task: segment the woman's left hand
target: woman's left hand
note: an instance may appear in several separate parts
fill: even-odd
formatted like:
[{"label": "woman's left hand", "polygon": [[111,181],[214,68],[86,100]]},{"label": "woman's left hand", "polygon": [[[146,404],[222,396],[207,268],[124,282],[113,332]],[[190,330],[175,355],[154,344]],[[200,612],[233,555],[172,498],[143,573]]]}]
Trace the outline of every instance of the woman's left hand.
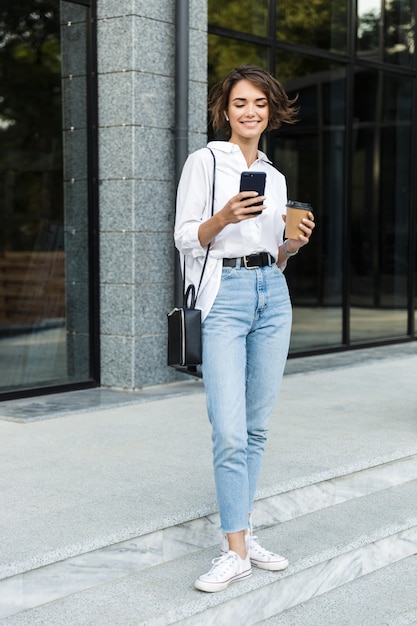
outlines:
[{"label": "woman's left hand", "polygon": [[[288,252],[292,253],[298,252],[299,249],[309,243],[310,238],[315,226],[314,216],[312,212],[308,212],[308,218],[303,218],[299,226],[300,230],[302,230],[304,234],[300,234],[297,239],[286,239],[286,245]],[[286,221],[286,214],[282,215],[284,222]]]}]

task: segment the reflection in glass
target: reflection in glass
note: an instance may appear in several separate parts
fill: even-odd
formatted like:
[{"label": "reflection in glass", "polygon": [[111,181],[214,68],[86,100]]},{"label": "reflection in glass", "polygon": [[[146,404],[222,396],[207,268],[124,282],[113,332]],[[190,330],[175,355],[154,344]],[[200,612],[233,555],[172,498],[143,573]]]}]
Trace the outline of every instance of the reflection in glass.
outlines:
[{"label": "reflection in glass", "polygon": [[[80,177],[86,179],[86,128],[77,139],[77,149],[71,148],[82,121],[85,128],[85,90],[86,58],[80,47],[71,48],[68,22],[79,32],[77,44],[86,39],[86,8],[55,0],[35,4],[9,1],[6,9],[0,11],[0,30],[6,34],[0,50],[1,72],[4,78],[0,100],[0,202],[3,227],[0,232],[0,392],[72,382],[88,376],[88,352],[84,352],[87,368],[78,354],[79,364],[75,366],[75,355],[69,351],[70,338],[76,331],[68,323],[73,316],[67,283],[71,270],[73,249],[68,244],[67,216],[73,213],[72,230],[78,230],[86,212],[86,195],[78,194],[78,207],[63,186],[64,168],[70,177],[71,167],[65,162],[71,151]],[[71,56],[77,56],[80,67],[76,77],[83,76],[75,94],[62,87],[61,62]],[[79,240],[77,251],[79,268],[86,255],[86,243]],[[81,302],[87,302],[88,290],[79,294]],[[63,144],[63,133],[73,135]]]},{"label": "reflection in glass", "polygon": [[308,349],[321,346],[339,345],[342,341],[342,283],[344,158],[345,142],[345,69],[338,64],[305,55],[284,54],[280,51],[277,58],[278,76],[284,74],[287,78],[284,85],[291,98],[298,94],[299,116],[300,121],[293,127],[285,127],[274,133],[273,142],[274,149],[273,160],[287,178],[289,198],[311,202],[319,226],[310,245],[302,251],[303,261],[299,268],[297,261],[289,263],[286,272],[292,295],[294,307],[294,318],[291,350]]},{"label": "reflection in glass", "polygon": [[384,61],[390,63],[410,67],[415,65],[415,17],[413,11],[413,4],[412,0],[386,0],[385,5],[384,36]]},{"label": "reflection in glass", "polygon": [[367,58],[409,67],[415,65],[415,46],[414,42],[415,30],[415,22],[411,0],[384,0],[358,0],[357,7],[357,43],[356,48],[358,54]]},{"label": "reflection in glass", "polygon": [[357,0],[357,53],[374,51],[378,51],[380,47],[380,32],[381,10],[381,0]]},{"label": "reflection in glass", "polygon": [[414,303],[413,307],[414,311],[414,333],[417,338],[417,258],[416,258],[414,270],[414,294],[416,294],[414,298]]},{"label": "reflection in glass", "polygon": [[234,0],[211,0],[208,4],[208,21],[210,25],[232,30],[260,36],[267,36],[268,32],[268,26],[269,0],[239,0],[239,3]]},{"label": "reflection in glass", "polygon": [[[241,59],[271,68],[269,54],[276,52],[275,74],[291,96],[299,95],[300,122],[291,127],[284,127],[269,137],[266,150],[278,168],[287,176],[289,198],[310,201],[316,213],[317,226],[312,243],[302,252],[303,258],[291,260],[286,271],[294,301],[294,330],[291,345],[292,351],[405,337],[407,333],[407,307],[412,307],[410,281],[414,280],[417,294],[417,258],[414,278],[408,264],[410,233],[414,232],[410,220],[412,177],[410,170],[412,159],[411,143],[415,129],[412,124],[412,91],[415,86],[415,51],[415,3],[410,0],[359,0],[355,3],[336,0],[278,0],[269,7],[275,10],[276,41],[265,38],[263,47],[231,38],[212,38],[209,43],[210,77],[219,78]],[[346,88],[346,76],[354,76],[354,96],[353,103]],[[352,23],[353,32],[348,32],[349,14],[353,5],[357,9],[356,22]],[[391,73],[366,69],[368,65],[379,67],[391,63]],[[356,48],[352,51],[346,42],[356,39]],[[402,74],[396,76],[394,65],[402,65]],[[346,118],[355,122],[349,125],[346,138]],[[333,52],[343,55],[332,62]],[[360,56],[360,67],[354,65],[356,56]],[[215,20],[214,13],[210,13],[210,22]],[[315,48],[306,55],[306,47]],[[220,59],[222,72],[217,73]],[[221,26],[228,27],[224,18]]]},{"label": "reflection in glass", "polygon": [[214,35],[208,35],[208,44],[210,51],[208,70],[208,78],[209,88],[224,78],[231,69],[245,63],[256,65],[267,68],[267,51],[265,47],[250,43],[218,36]]},{"label": "reflection in glass", "polygon": [[[408,245],[410,191],[410,179],[409,166],[411,155],[411,96],[412,88],[408,78],[359,69],[356,76],[355,101],[354,149],[352,179],[352,223],[351,334],[352,341],[387,338],[406,335],[407,325]],[[363,101],[361,87],[363,83],[375,85],[375,98]],[[371,108],[367,112],[364,104]]]},{"label": "reflection in glass", "polygon": [[348,0],[317,0],[313,2],[307,2],[303,0],[278,0],[277,5],[276,31],[278,41],[314,47],[319,49],[344,53],[347,49],[347,28]]}]

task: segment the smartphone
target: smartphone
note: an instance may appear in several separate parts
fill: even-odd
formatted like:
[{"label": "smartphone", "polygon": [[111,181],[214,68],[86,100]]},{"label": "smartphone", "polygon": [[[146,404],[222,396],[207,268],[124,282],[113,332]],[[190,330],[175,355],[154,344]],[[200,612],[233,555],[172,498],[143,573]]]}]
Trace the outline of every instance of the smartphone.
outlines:
[{"label": "smartphone", "polygon": [[[240,187],[239,191],[256,191],[261,196],[263,196],[265,191],[266,176],[266,172],[252,171],[241,172]],[[262,205],[262,201],[256,202],[251,206],[257,206]],[[254,211],[253,214],[258,215],[263,211]]]}]

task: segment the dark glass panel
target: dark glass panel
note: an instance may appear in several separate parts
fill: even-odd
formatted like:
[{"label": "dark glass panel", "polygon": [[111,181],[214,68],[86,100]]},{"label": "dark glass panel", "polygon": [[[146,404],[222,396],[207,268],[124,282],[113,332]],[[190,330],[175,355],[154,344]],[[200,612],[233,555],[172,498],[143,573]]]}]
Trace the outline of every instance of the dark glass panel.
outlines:
[{"label": "dark glass panel", "polygon": [[276,32],[278,41],[304,45],[320,49],[342,53],[347,53],[347,28],[348,6],[347,0],[317,0],[313,2],[307,2],[303,0],[277,0]]},{"label": "dark glass panel", "polygon": [[368,59],[376,60],[403,66],[410,67],[415,65],[415,17],[413,13],[413,5],[411,0],[359,0],[357,6],[357,21],[356,44],[357,54]]},{"label": "dark glass panel", "polygon": [[247,63],[267,68],[267,48],[259,45],[209,34],[208,39],[209,52],[208,77],[209,88],[219,81],[223,79],[230,70],[242,64]]},{"label": "dark glass panel", "polygon": [[414,303],[413,307],[414,311],[414,333],[416,338],[417,336],[417,253],[416,256],[414,268]]},{"label": "dark glass panel", "polygon": [[[84,380],[89,377],[88,302],[87,260],[88,256],[87,222],[88,201],[86,188],[87,168],[86,104],[86,64],[87,8],[80,5],[54,0],[41,0],[35,3],[24,0],[18,2],[6,2],[6,8],[0,10],[0,30],[4,44],[0,48],[0,73],[3,79],[0,96],[0,209],[4,226],[0,234],[0,392],[48,386]],[[81,348],[75,351],[74,346],[79,335],[71,295],[75,290],[81,275],[84,281],[83,289],[78,291],[77,304],[83,308],[82,326],[88,325]],[[70,57],[77,59],[79,81],[62,74],[61,66],[71,67]],[[65,175],[71,185],[81,182],[77,197],[63,186]],[[64,83],[73,79],[78,93],[70,95],[71,89]],[[84,222],[84,234],[76,236],[80,229]],[[71,269],[77,265],[77,279]],[[75,39],[69,33],[79,33]]]},{"label": "dark glass panel", "polygon": [[380,46],[381,32],[381,0],[357,0],[357,21],[356,44],[357,53],[368,58],[379,57],[381,45]]},{"label": "dark glass panel", "polygon": [[408,78],[398,76],[393,74],[386,74],[383,81],[382,106],[383,122],[394,123],[399,125],[404,124],[410,132],[410,123],[412,115],[412,97],[413,81]]},{"label": "dark glass panel", "polygon": [[237,2],[234,0],[211,0],[208,4],[208,22],[210,26],[216,26],[236,31],[265,37],[268,33],[269,0],[240,0]]},{"label": "dark glass panel", "polygon": [[294,307],[294,319],[291,350],[307,349],[342,344],[342,293],[344,162],[345,138],[345,69],[338,64],[304,55],[293,55],[279,51],[277,57],[277,76],[283,75],[287,77],[284,86],[291,98],[298,94],[299,122],[293,126],[285,126],[273,135],[274,162],[287,178],[289,198],[311,202],[316,217],[317,227],[311,243],[299,253],[302,261],[294,259],[289,262],[286,272],[290,286]]},{"label": "dark glass panel", "polygon": [[[357,114],[354,126],[354,148],[352,178],[352,240],[351,247],[352,263],[351,294],[351,340],[358,341],[405,336],[407,331],[408,240],[409,224],[411,136],[411,87],[407,78],[369,71],[357,74],[359,89],[355,89],[355,105],[359,99],[361,104],[355,107]],[[370,110],[365,112],[361,86],[367,75],[370,84],[375,84],[376,102],[370,103]]]},{"label": "dark glass panel", "polygon": [[[283,128],[270,139],[269,153],[287,177],[290,196],[299,196],[313,202],[318,225],[312,243],[302,252],[306,257],[310,281],[297,275],[297,260],[290,263],[287,271],[296,303],[292,348],[330,345],[341,336],[342,285],[342,251],[345,245],[351,257],[353,274],[350,279],[352,310],[351,339],[359,342],[388,337],[402,337],[406,331],[407,276],[405,270],[408,251],[410,196],[411,139],[413,135],[411,109],[412,78],[383,75],[361,68],[356,68],[352,136],[353,154],[348,173],[352,199],[349,211],[353,236],[348,242],[342,233],[345,171],[345,68],[299,52],[288,53],[280,50],[277,57],[276,74],[292,97],[299,93],[300,121],[296,126]],[[415,67],[415,5],[409,0],[357,0],[356,51],[363,59],[411,67]],[[343,53],[347,52],[347,2],[307,2],[277,0],[277,47],[282,42],[304,45]],[[315,283],[317,287],[317,301],[329,304],[321,328],[314,315],[304,316]],[[312,337],[311,323],[319,331],[317,337]],[[314,250],[315,240],[320,251],[318,256]]]},{"label": "dark glass panel", "polygon": [[360,119],[361,123],[368,122],[373,123],[378,114],[377,108],[381,98],[378,94],[379,83],[378,74],[358,67],[355,74],[355,96],[353,106],[353,113],[355,121]]},{"label": "dark glass panel", "polygon": [[[276,73],[277,78],[293,96],[300,96],[298,103],[300,107],[300,120],[298,126],[302,125],[304,127],[311,125],[317,126],[320,120],[327,124],[345,124],[345,67],[340,64],[309,55],[289,53],[280,49],[277,54]],[[318,96],[321,100],[321,104],[318,108],[317,101]]]},{"label": "dark glass panel", "polygon": [[386,62],[408,67],[415,66],[415,11],[412,0],[385,0],[384,29],[384,61]]}]

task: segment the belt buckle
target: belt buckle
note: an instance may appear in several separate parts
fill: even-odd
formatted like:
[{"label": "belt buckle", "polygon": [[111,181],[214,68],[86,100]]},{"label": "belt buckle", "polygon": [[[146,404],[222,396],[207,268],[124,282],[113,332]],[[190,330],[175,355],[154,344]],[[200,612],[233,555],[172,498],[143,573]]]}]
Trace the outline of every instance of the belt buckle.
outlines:
[{"label": "belt buckle", "polygon": [[247,256],[243,256],[243,263],[245,268],[250,270],[251,269],[260,269],[258,268],[261,266],[257,265],[248,266],[247,261],[248,257]]}]

